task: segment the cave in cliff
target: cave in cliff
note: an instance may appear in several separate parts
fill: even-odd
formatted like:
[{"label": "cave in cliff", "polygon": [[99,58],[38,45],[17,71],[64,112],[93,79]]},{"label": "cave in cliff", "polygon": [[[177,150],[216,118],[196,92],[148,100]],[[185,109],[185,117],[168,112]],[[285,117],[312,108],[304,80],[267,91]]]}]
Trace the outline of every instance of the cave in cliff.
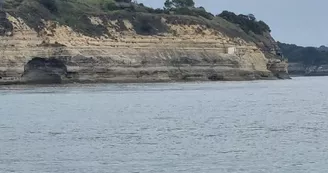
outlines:
[{"label": "cave in cliff", "polygon": [[62,79],[66,76],[67,72],[67,68],[63,62],[57,59],[53,58],[48,59],[36,57],[31,60],[25,65],[24,69],[24,73],[22,77],[23,78],[25,82],[30,83],[41,84],[45,84],[62,83]]}]

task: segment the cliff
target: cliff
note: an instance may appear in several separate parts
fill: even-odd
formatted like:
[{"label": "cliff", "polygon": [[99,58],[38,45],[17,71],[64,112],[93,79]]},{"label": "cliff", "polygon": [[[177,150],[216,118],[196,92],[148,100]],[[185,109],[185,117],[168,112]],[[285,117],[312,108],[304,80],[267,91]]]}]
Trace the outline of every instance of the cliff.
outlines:
[{"label": "cliff", "polygon": [[102,11],[90,14],[90,10],[97,11],[94,6],[85,6],[85,4],[78,4],[79,8],[87,8],[88,12],[80,12],[67,17],[65,13],[65,8],[78,3],[73,0],[57,0],[56,9],[52,9],[36,0],[27,0],[14,1],[8,0],[4,10],[0,11],[0,52],[0,80],[1,84],[24,83],[55,83],[78,82],[149,82],[199,80],[246,80],[287,78],[287,64],[277,57],[276,43],[268,33],[260,35],[246,33],[236,25],[218,17],[208,19],[198,16],[193,16],[159,13],[154,13],[124,10],[117,10],[113,12]]}]

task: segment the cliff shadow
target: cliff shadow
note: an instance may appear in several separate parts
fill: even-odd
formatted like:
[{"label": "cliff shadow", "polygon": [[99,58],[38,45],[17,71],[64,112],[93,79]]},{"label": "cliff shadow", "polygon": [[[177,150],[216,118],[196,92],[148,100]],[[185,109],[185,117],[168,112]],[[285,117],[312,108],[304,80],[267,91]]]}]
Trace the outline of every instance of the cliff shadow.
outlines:
[{"label": "cliff shadow", "polygon": [[44,59],[46,58],[35,57],[27,63],[24,67],[24,72],[22,78],[26,83],[39,84],[55,84],[62,83],[63,78],[66,78],[67,72],[67,68],[65,64],[60,60],[54,58]]}]

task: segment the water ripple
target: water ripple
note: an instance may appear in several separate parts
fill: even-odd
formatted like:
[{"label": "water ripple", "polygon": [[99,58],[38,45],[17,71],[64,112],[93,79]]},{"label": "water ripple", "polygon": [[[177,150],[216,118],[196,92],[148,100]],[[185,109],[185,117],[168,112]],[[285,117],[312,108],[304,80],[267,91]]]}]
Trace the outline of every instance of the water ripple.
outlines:
[{"label": "water ripple", "polygon": [[328,148],[327,141],[328,137],[327,104],[328,87],[327,78],[301,78],[285,81],[225,82],[199,83],[149,84],[115,84],[51,86],[20,86],[0,87],[0,113],[1,117],[0,130],[0,172],[35,173],[43,172],[60,173],[72,173],[95,172],[103,173],[148,172],[179,173],[202,172],[206,173],[229,172],[247,173],[274,172],[295,172],[299,173],[318,172],[327,172]]}]

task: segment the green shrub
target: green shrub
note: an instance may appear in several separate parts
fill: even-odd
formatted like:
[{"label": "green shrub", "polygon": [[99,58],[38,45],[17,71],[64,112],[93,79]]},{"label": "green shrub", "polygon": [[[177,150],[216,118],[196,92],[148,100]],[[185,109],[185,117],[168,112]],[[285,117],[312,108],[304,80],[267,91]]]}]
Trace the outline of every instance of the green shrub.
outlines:
[{"label": "green shrub", "polygon": [[115,2],[122,3],[122,2],[125,3],[131,3],[133,1],[131,0],[115,0]]},{"label": "green shrub", "polygon": [[192,0],[166,0],[164,4],[165,8],[167,9],[182,8],[193,8],[195,6],[195,2]]},{"label": "green shrub", "polygon": [[121,10],[120,9],[114,2],[108,2],[110,3],[106,3],[105,6],[106,7],[105,10],[113,11],[117,10]]},{"label": "green shrub", "polygon": [[255,33],[256,34],[262,35],[265,32],[271,32],[271,30],[270,28],[265,22],[261,21],[256,21],[256,20],[255,16],[251,14],[247,16],[248,15],[241,15],[243,14],[237,15],[235,13],[227,11],[223,11],[222,13],[218,15],[218,16],[223,18],[228,21],[239,25],[246,33],[249,33],[251,31]]},{"label": "green shrub", "polygon": [[54,13],[56,13],[58,10],[57,3],[56,5],[56,0],[40,0],[40,3],[51,12]]},{"label": "green shrub", "polygon": [[203,7],[199,7],[199,8],[194,9],[195,13],[199,16],[203,17],[207,19],[211,19],[209,20],[213,19],[214,15],[206,11]]},{"label": "green shrub", "polygon": [[201,8],[175,8],[177,9],[172,9],[172,11],[176,14],[183,15],[196,16],[196,17],[200,16],[210,20],[213,19],[214,15]]},{"label": "green shrub", "polygon": [[147,12],[150,13],[161,14],[165,14],[163,13],[167,14],[170,12],[167,10],[162,9],[158,8],[156,9],[151,8],[147,8]]}]

